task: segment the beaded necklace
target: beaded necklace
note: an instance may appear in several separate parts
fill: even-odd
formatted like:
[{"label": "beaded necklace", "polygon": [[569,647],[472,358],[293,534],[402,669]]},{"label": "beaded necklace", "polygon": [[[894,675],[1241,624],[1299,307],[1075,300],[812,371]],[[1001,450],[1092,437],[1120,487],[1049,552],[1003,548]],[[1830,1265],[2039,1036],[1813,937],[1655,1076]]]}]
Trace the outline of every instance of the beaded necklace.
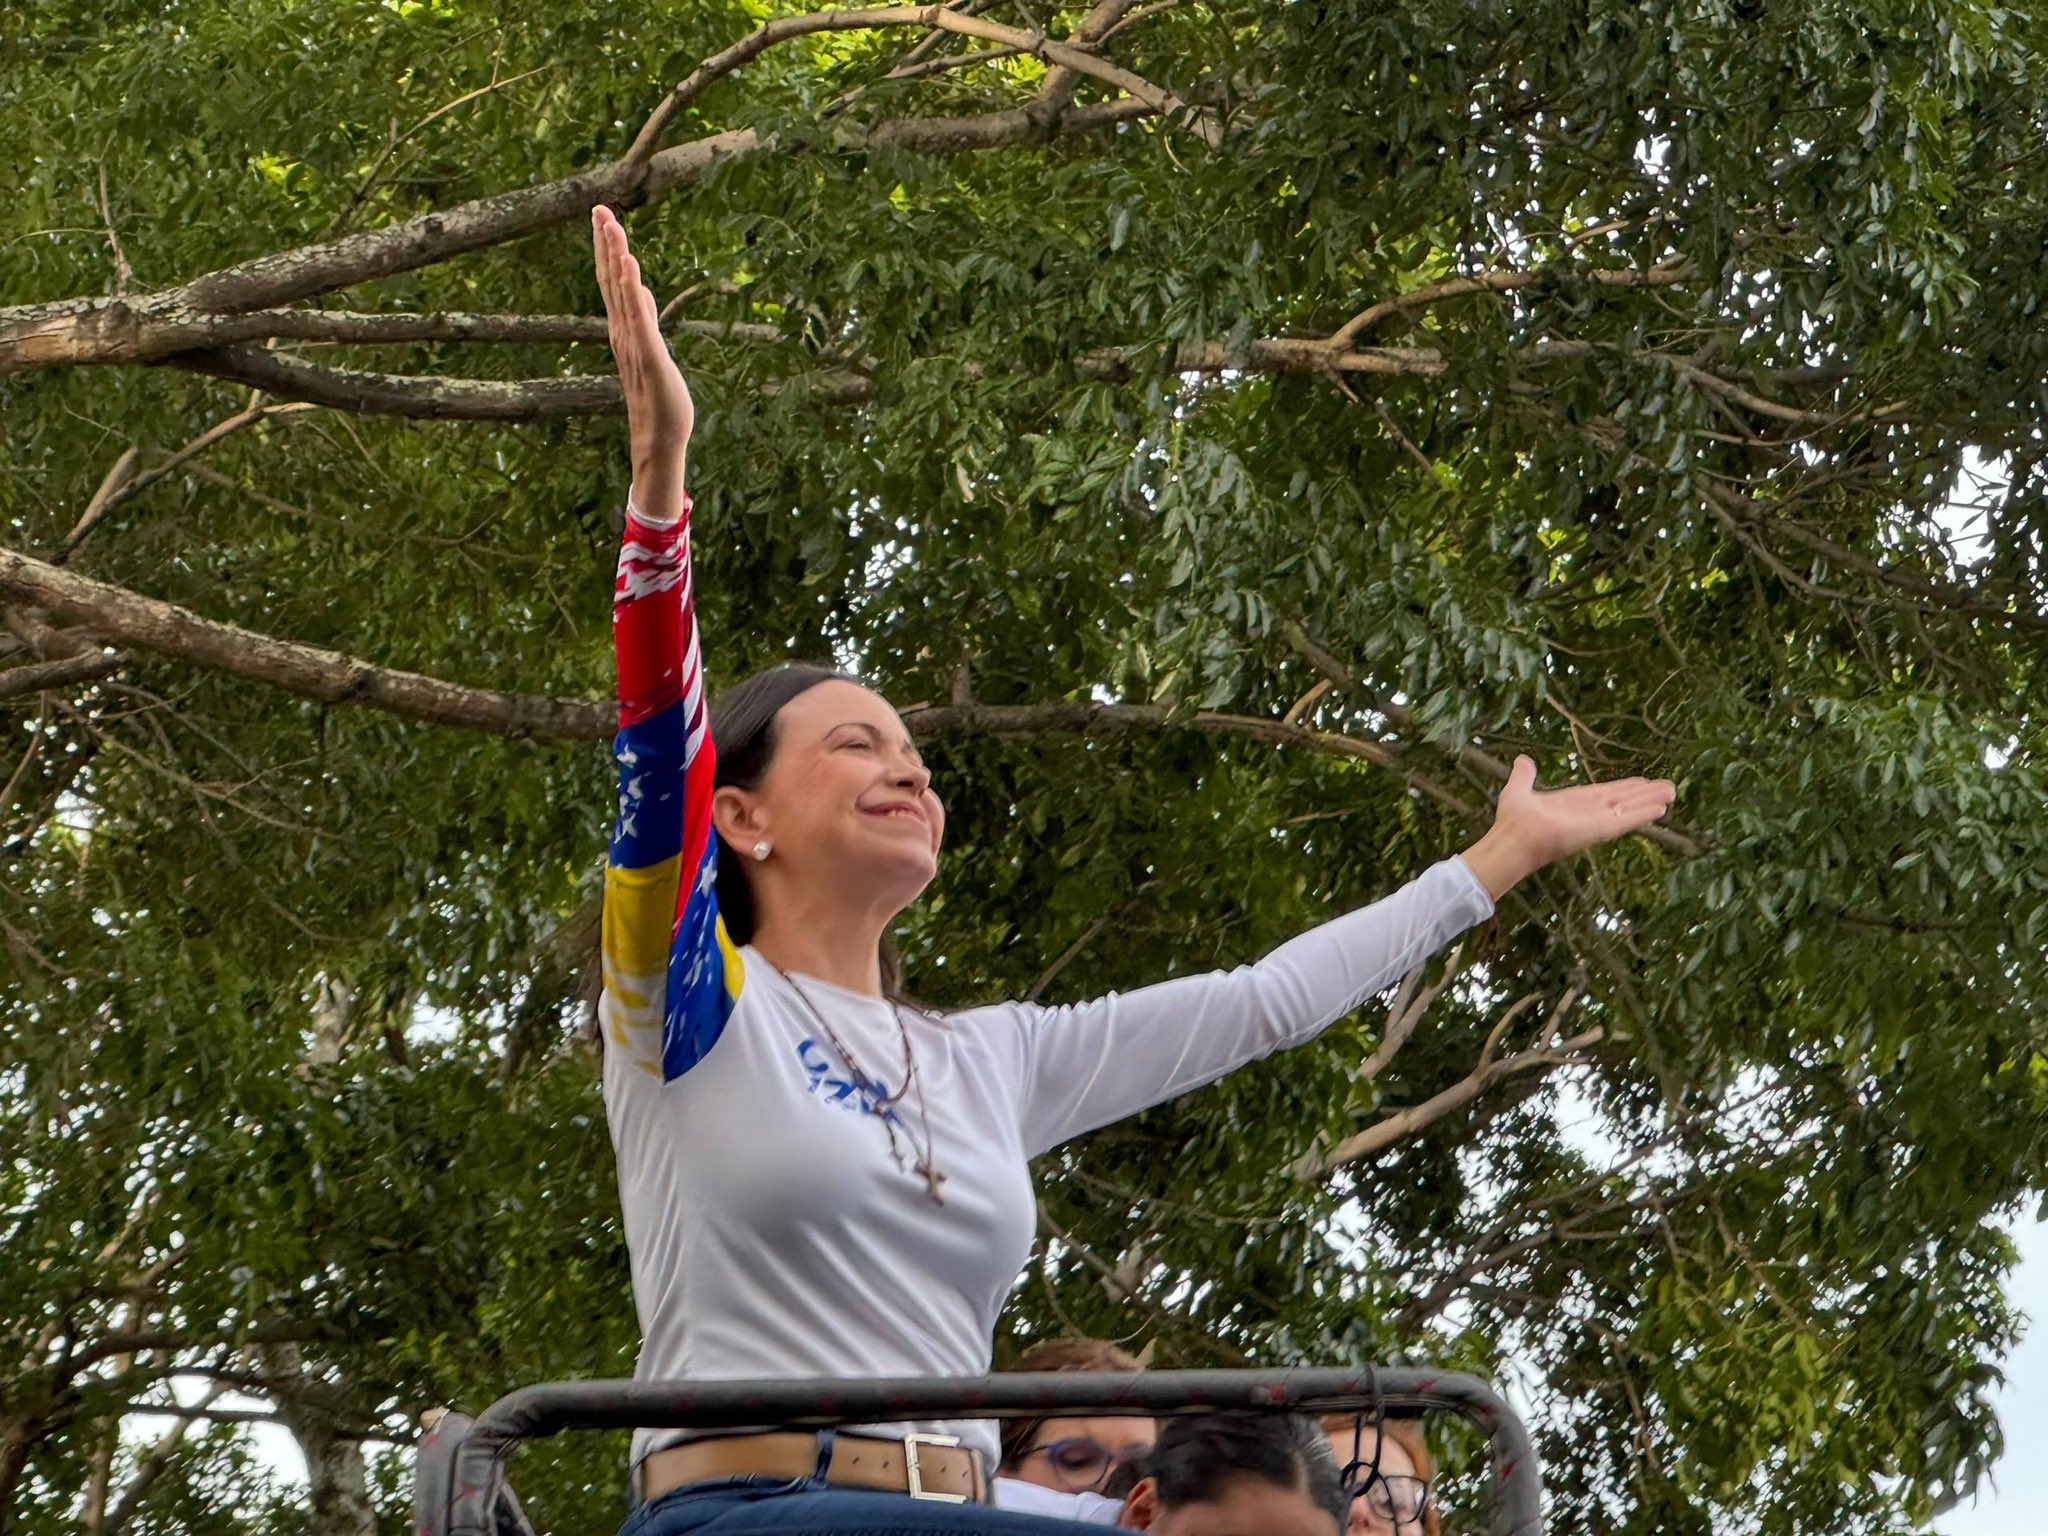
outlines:
[{"label": "beaded necklace", "polygon": [[[768,964],[803,1004],[853,1077],[857,1088],[872,1101],[887,1133],[891,1155],[897,1167],[923,1178],[933,1204],[945,1205],[939,1188],[948,1177],[937,1169],[933,1158],[934,1140],[908,1029],[902,1018],[902,1005],[893,999],[888,999],[903,1049],[904,1085],[893,1094],[879,1092],[883,1085],[866,1073],[826,1016],[795,978],[770,959]],[[921,1150],[912,1138],[911,1150],[918,1154],[914,1162],[907,1164],[895,1130],[899,1121],[892,1108],[907,1096],[912,1094],[923,1135]],[[911,1137],[907,1125],[904,1136]]]}]

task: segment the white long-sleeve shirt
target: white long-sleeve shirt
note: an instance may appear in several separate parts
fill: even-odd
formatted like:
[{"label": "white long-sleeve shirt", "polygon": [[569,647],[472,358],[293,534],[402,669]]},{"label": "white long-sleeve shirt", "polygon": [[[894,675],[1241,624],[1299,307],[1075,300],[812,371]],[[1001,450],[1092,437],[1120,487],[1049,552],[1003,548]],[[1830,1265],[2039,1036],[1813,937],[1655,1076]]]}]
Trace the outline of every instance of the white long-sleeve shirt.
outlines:
[{"label": "white long-sleeve shirt", "polygon": [[[998,1314],[1032,1244],[1036,1210],[1027,1161],[1068,1139],[1209,1083],[1238,1066],[1311,1038],[1493,909],[1486,892],[1460,858],[1443,861],[1389,897],[1296,937],[1256,964],[1060,1007],[1005,1002],[939,1017],[778,970],[750,948],[734,947],[717,915],[709,803],[712,768],[688,579],[687,522],[662,528],[630,515],[616,595],[621,698],[620,809],[607,877],[604,929],[604,1096],[616,1153],[636,1306],[644,1336],[637,1377],[697,1380],[984,1374]],[[980,1421],[871,1427],[876,1433],[951,1432],[995,1461],[996,1427]],[[945,1178],[940,1205],[913,1168],[928,1133],[932,1161]],[[901,1098],[906,1029],[922,1092]],[[633,1457],[681,1435],[640,1433]],[[889,1115],[904,1167],[890,1154]],[[853,1057],[841,1059],[820,1019]]]}]

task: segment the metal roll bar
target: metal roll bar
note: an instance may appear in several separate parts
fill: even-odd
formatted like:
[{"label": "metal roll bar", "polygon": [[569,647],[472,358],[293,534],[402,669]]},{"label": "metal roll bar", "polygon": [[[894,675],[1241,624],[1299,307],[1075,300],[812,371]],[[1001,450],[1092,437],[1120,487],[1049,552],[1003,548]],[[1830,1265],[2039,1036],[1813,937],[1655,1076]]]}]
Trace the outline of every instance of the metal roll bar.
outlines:
[{"label": "metal roll bar", "polygon": [[1422,1369],[1366,1367],[1116,1373],[1010,1373],[985,1377],[683,1382],[605,1380],[543,1384],[515,1390],[488,1407],[453,1446],[446,1508],[448,1536],[494,1536],[504,1483],[504,1460],[515,1444],[572,1429],[683,1428],[704,1430],[760,1427],[818,1428],[914,1420],[1123,1414],[1157,1416],[1220,1409],[1321,1413],[1441,1410],[1459,1414],[1487,1433],[1497,1502],[1493,1536],[1542,1536],[1540,1473],[1527,1428],[1501,1397],[1475,1376]]}]

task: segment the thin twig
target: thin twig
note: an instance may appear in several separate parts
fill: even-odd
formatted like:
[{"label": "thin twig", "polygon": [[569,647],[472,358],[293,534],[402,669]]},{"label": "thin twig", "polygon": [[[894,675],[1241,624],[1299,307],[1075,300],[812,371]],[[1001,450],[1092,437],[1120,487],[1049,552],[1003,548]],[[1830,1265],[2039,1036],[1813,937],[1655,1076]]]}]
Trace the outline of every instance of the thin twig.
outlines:
[{"label": "thin twig", "polygon": [[124,296],[133,280],[134,274],[121,243],[111,211],[108,190],[104,153],[98,164],[98,203],[105,229],[105,233],[115,265],[114,295]]},{"label": "thin twig", "polygon": [[124,461],[132,468],[132,447],[115,466],[81,517],[53,555],[51,563],[63,566],[113,507],[177,471],[183,465],[234,434],[267,419],[313,409],[310,405],[294,402],[263,404],[261,392],[254,392],[242,411],[215,424],[152,468],[139,474],[115,476]]}]

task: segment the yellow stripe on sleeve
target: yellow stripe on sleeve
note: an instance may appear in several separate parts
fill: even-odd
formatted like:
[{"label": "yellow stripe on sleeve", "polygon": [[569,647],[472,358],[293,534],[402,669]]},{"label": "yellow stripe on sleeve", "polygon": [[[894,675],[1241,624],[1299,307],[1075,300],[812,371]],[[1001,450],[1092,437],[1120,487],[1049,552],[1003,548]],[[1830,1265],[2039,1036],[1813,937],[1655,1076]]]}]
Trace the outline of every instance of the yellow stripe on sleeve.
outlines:
[{"label": "yellow stripe on sleeve", "polygon": [[680,854],[645,868],[606,867],[601,946],[607,972],[624,978],[665,975],[676,909],[680,859]]},{"label": "yellow stripe on sleeve", "polygon": [[733,944],[721,913],[716,920],[716,938],[722,958],[725,986],[728,998],[732,1003],[737,1003],[744,985],[744,962],[737,946]]}]

